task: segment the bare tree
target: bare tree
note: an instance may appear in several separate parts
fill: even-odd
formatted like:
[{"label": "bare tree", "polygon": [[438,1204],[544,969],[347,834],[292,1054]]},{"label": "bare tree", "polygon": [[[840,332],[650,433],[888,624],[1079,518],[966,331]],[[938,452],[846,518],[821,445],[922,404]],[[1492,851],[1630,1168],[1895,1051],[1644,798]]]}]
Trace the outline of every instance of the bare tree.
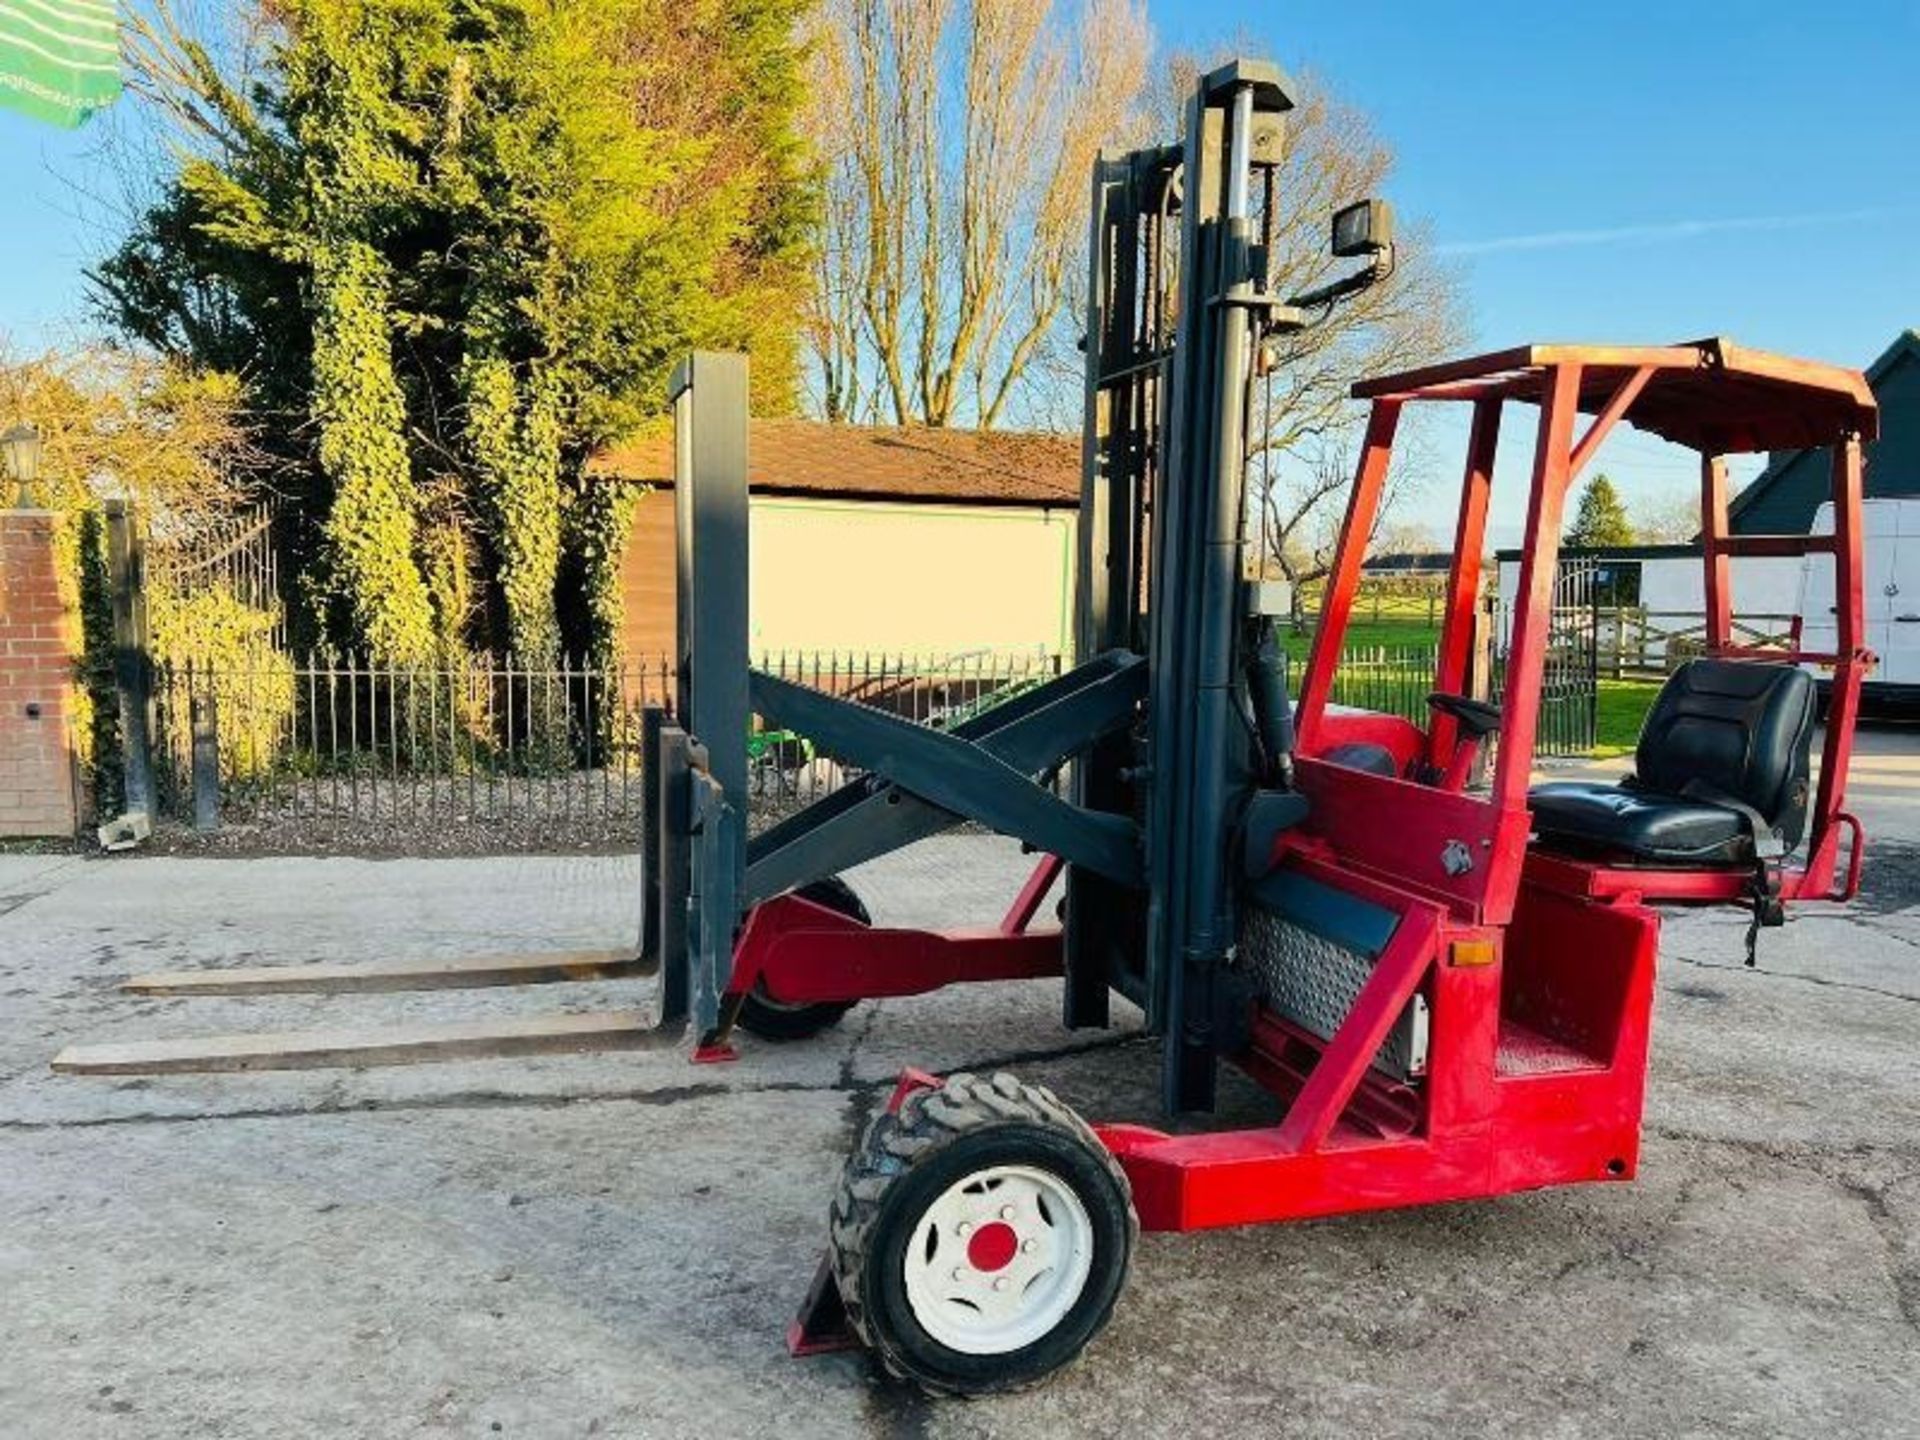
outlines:
[{"label": "bare tree", "polygon": [[77,512],[109,497],[136,500],[153,518],[178,532],[220,521],[259,494],[271,466],[249,424],[239,383],[232,376],[193,373],[183,366],[135,351],[93,347],[29,356],[18,354],[0,339],[0,424],[29,419],[41,433],[45,453],[39,478],[40,498],[53,509]]},{"label": "bare tree", "polygon": [[198,154],[210,149],[233,153],[257,141],[262,121],[248,94],[261,71],[266,52],[284,39],[283,19],[276,8],[262,0],[236,5],[209,0],[142,0],[122,7],[120,40],[125,84],[169,123],[168,139]]},{"label": "bare tree", "polygon": [[[1348,300],[1313,326],[1279,340],[1264,395],[1257,401],[1253,485],[1264,560],[1298,587],[1324,576],[1331,562],[1342,502],[1351,480],[1350,441],[1362,409],[1349,397],[1354,382],[1439,359],[1460,343],[1466,329],[1459,277],[1435,258],[1420,226],[1401,226],[1392,277]],[[1288,153],[1276,180],[1270,266],[1271,288],[1282,296],[1301,293],[1329,280],[1345,263],[1330,256],[1327,227],[1332,213],[1346,202],[1388,193],[1395,157],[1363,113],[1335,97],[1317,77],[1306,75],[1288,119]],[[1417,438],[1400,448],[1374,534],[1377,539],[1425,454]]]},{"label": "bare tree", "polygon": [[1700,533],[1702,518],[1700,492],[1697,484],[1671,488],[1637,504],[1635,526],[1638,538],[1644,543],[1689,543]]},{"label": "bare tree", "polygon": [[1002,421],[1039,353],[1058,332],[1077,284],[1087,177],[1098,149],[1126,132],[1143,92],[1151,43],[1140,0],[826,0],[814,49],[814,140],[824,172],[824,223],[808,325],[818,406],[830,419],[881,419],[942,425],[966,418],[988,429]]}]

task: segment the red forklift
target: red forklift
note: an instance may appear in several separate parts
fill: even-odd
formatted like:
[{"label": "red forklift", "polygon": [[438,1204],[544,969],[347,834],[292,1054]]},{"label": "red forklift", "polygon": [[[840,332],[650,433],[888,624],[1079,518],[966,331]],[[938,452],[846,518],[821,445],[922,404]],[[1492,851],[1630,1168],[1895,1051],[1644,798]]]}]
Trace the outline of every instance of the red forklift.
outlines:
[{"label": "red forklift", "polygon": [[[639,953],[518,957],[455,966],[135,977],[149,993],[409,987],[659,975],[652,1015],[564,1016],[484,1038],[487,1052],[696,1040],[696,1062],[735,1059],[738,1033],[792,1042],[829,1028],[858,1002],[983,981],[1058,975],[1067,1027],[1106,1026],[1115,995],[1138,1010],[1159,1047],[1161,1103],[1178,1130],[1085,1122],[1045,1088],[1008,1076],[906,1074],[849,1159],[830,1212],[828,1255],[789,1340],[799,1353],[858,1342],[893,1373],[938,1393],[985,1393],[1035,1383],[1072,1359],[1108,1321],[1139,1229],[1191,1231],[1633,1177],[1637,1157],[1662,906],[1741,906],[1758,932],[1796,902],[1844,902],[1857,892],[1866,839],[1844,796],[1861,681],[1874,662],[1862,642],[1862,449],[1878,419],[1862,374],[1708,341],[1649,347],[1535,345],[1366,381],[1353,394],[1371,408],[1341,537],[1296,702],[1278,632],[1290,608],[1250,563],[1248,479],[1256,389],[1341,301],[1392,274],[1392,211],[1366,200],[1332,216],[1332,253],[1360,265],[1303,295],[1275,295],[1268,277],[1292,89],[1273,66],[1238,60],[1197,80],[1180,143],[1100,158],[1093,177],[1075,667],[938,729],[750,669],[748,650],[746,373],[740,356],[696,354],[674,380],[679,619],[677,699],[643,726],[645,906]],[[1675,668],[1647,717],[1631,776],[1617,784],[1533,783],[1566,496],[1609,433],[1625,423],[1700,454],[1705,652]],[[1337,669],[1403,413],[1413,404],[1454,404],[1469,417],[1445,621],[1424,715],[1364,713],[1333,704]],[[1021,840],[1041,858],[998,924],[944,932],[874,926],[841,872],[966,821]],[[429,1036],[243,1036],[64,1051],[57,1070],[102,1074],[370,1063],[474,1052],[473,1026]],[[1497,689],[1475,663],[1482,558],[1501,430],[1532,410],[1523,560]],[[1829,452],[1835,520],[1830,536],[1730,534],[1725,456],[1785,449]],[[1737,643],[1730,571],[1735,557],[1807,555],[1833,589],[1833,652]],[[847,764],[856,780],[762,833],[747,833],[748,734],[755,715]],[[1251,1130],[1208,1127],[1221,1064],[1234,1065],[1278,1102],[1278,1122]],[[1817,776],[1812,665],[1828,670],[1832,691]]]},{"label": "red forklift", "polygon": [[[744,377],[734,357],[697,356],[680,378],[681,688],[675,719],[648,728],[663,817],[650,838],[649,946],[690,1008],[703,1062],[733,1058],[736,1030],[787,1040],[825,1029],[860,1000],[993,979],[1062,975],[1067,1026],[1104,1026],[1115,993],[1138,1008],[1161,1045],[1162,1099],[1170,1115],[1211,1111],[1223,1060],[1278,1098],[1279,1123],[1252,1130],[1087,1123],[1046,1090],[1008,1075],[907,1075],[850,1158],[831,1208],[829,1254],[790,1339],[800,1353],[854,1340],[896,1374],[935,1392],[980,1393],[1028,1385],[1070,1360],[1105,1324],[1124,1281],[1136,1230],[1191,1230],[1477,1197],[1574,1182],[1630,1179],[1636,1172],[1661,905],[1744,906],[1758,930],[1798,901],[1845,901],[1857,890],[1865,836],[1843,802],[1862,676],[1861,445],[1876,434],[1876,406],[1860,373],[1707,341],[1655,347],[1534,345],[1366,381],[1352,392],[1370,407],[1357,473],[1297,703],[1289,697],[1272,586],[1250,581],[1247,422],[1256,385],[1334,305],[1392,272],[1391,210],[1365,201],[1334,216],[1332,250],[1364,266],[1308,295],[1276,297],[1265,279],[1290,91],[1274,68],[1242,60],[1198,81],[1181,144],[1101,159],[1093,178],[1077,667],[949,730],[930,729],[750,670],[746,659]],[[1533,783],[1566,496],[1605,438],[1623,423],[1700,454],[1705,652],[1675,668],[1647,717],[1632,775],[1617,784]],[[1404,411],[1441,402],[1469,415],[1445,621],[1424,717],[1366,713],[1332,704],[1336,672]],[[951,933],[874,927],[837,873],[966,819],[1021,839],[1044,858],[998,925]],[[1486,525],[1502,426],[1532,410],[1524,554],[1497,699],[1471,694]],[[1813,552],[1828,557],[1839,641],[1830,655],[1735,643],[1730,561]],[[1730,534],[1725,456],[1817,447],[1832,453],[1832,536]],[[749,710],[851,766],[861,779],[751,840],[740,819]],[[1817,701],[1808,662],[1831,668],[1831,698],[1817,778],[1810,765]],[[1062,877],[1061,924],[1034,923]]]}]

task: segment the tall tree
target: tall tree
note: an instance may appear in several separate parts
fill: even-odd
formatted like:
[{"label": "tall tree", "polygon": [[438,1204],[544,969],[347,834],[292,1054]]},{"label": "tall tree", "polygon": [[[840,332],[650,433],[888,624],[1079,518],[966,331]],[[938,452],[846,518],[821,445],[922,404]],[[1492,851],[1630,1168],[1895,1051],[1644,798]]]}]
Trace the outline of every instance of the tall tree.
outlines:
[{"label": "tall tree", "polygon": [[814,41],[811,131],[825,174],[824,218],[808,321],[816,404],[828,418],[993,426],[1003,421],[1043,348],[1059,338],[1076,288],[1088,177],[1098,147],[1121,136],[1133,119],[1147,76],[1150,40],[1142,4],[1133,0],[824,0]]},{"label": "tall tree", "polygon": [[1625,506],[1610,478],[1604,472],[1595,475],[1583,492],[1574,520],[1565,533],[1564,542],[1567,546],[1597,548],[1626,546],[1635,543],[1636,533]]},{"label": "tall tree", "polygon": [[[1255,498],[1262,562],[1300,587],[1322,577],[1330,564],[1347,488],[1351,484],[1350,439],[1362,411],[1349,396],[1355,381],[1437,360],[1459,343],[1467,329],[1459,276],[1435,257],[1421,224],[1402,218],[1391,276],[1278,342],[1264,391],[1255,401],[1253,472],[1249,489]],[[1297,74],[1296,108],[1287,115],[1287,152],[1275,180],[1269,284],[1280,296],[1302,293],[1324,283],[1351,263],[1330,255],[1328,229],[1332,212],[1353,200],[1390,195],[1396,156],[1363,111],[1341,99],[1320,76]],[[1389,525],[1413,465],[1397,464],[1378,521]],[[1190,59],[1174,65],[1175,94],[1189,94],[1198,67]],[[1418,436],[1400,446],[1402,460],[1419,453]]]},{"label": "tall tree", "polygon": [[804,276],[813,191],[795,121],[802,96],[797,0],[253,0],[273,36],[254,86],[241,85],[156,2],[132,45],[138,86],[179,118],[195,149],[143,223],[96,275],[104,306],[131,336],[202,363],[241,369],[262,399],[312,420],[299,434],[317,479],[305,506],[320,536],[315,577],[341,635],[390,658],[412,658],[457,634],[476,607],[459,572],[476,552],[490,559],[503,642],[529,658],[553,656],[574,615],[574,638],[594,645],[618,616],[608,603],[620,507],[578,479],[585,455],[660,410],[669,366],[694,345],[753,346],[757,405],[780,410],[795,400],[795,294]]},{"label": "tall tree", "polygon": [[295,38],[285,51],[281,103],[307,225],[303,240],[313,318],[311,406],[320,468],[332,486],[332,497],[323,528],[336,598],[348,609],[350,629],[379,662],[416,664],[429,658],[434,640],[433,612],[417,548],[418,503],[406,433],[407,401],[393,360],[393,262],[382,243],[417,199],[419,178],[412,154],[421,76],[445,38],[439,15],[422,3],[340,3],[336,0],[289,0],[287,16]]}]

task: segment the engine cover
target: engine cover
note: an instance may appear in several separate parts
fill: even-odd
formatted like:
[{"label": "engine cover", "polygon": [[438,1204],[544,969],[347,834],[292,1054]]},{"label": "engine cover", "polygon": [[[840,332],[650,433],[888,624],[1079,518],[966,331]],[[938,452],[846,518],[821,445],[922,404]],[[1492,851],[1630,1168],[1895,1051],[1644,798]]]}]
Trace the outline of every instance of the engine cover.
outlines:
[{"label": "engine cover", "polygon": [[[1263,1006],[1315,1036],[1329,1041],[1349,1013],[1398,922],[1398,915],[1296,874],[1278,872],[1255,887],[1255,894],[1241,907],[1237,960],[1250,976]],[[1375,1068],[1403,1083],[1426,1074],[1429,1039],[1429,1007],[1425,997],[1416,993],[1399,1016],[1372,1062]]]}]

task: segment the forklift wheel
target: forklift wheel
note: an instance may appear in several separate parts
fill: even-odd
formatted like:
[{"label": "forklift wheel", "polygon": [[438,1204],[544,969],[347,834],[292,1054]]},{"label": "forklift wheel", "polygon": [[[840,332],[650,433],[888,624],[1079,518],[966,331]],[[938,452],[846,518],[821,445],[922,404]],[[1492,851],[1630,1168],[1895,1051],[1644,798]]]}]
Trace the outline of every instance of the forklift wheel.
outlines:
[{"label": "forklift wheel", "polygon": [[[789,1004],[776,1000],[759,984],[742,999],[737,1024],[759,1038],[774,1041],[806,1040],[837,1023],[858,1002],[842,1001]],[[812,882],[795,892],[799,897],[869,925],[871,916],[854,890],[836,875]]]},{"label": "forklift wheel", "polygon": [[850,1324],[890,1373],[936,1393],[982,1394],[1015,1390],[1039,1382],[1073,1359],[1107,1323],[1124,1282],[1138,1226],[1126,1175],[1084,1122],[1047,1090],[1002,1073],[989,1078],[962,1074],[908,1096],[896,1112],[877,1116],[846,1165],[830,1218],[830,1260]]}]

